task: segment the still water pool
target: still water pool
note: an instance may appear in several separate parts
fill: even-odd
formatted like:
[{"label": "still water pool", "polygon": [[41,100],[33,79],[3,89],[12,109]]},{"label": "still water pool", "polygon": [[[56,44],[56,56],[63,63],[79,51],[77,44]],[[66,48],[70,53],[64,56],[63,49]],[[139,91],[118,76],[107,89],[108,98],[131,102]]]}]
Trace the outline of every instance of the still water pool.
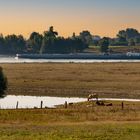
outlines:
[{"label": "still water pool", "polygon": [[[66,100],[68,104],[69,103],[74,103],[86,101],[88,100],[85,98],[76,98],[60,97],[54,97],[40,96],[42,97],[38,96],[19,96],[9,95],[4,98],[0,99],[0,108],[3,109],[15,109],[18,101],[18,108],[33,108],[35,107],[40,108],[41,104],[41,101],[43,101],[43,108],[47,107],[51,108],[57,106],[55,105],[60,105],[65,103]],[[99,98],[99,100],[108,101],[123,101],[136,102],[140,102],[140,99],[126,99],[110,98]],[[93,100],[95,100],[94,98]]]},{"label": "still water pool", "polygon": [[42,97],[38,96],[39,97],[35,96],[17,96],[9,95],[4,98],[0,99],[0,108],[3,109],[12,109],[16,108],[17,103],[18,101],[18,108],[33,108],[35,107],[40,108],[41,104],[41,101],[43,101],[43,108],[46,107],[55,107],[55,105],[57,105],[64,104],[66,100],[69,103],[74,103],[79,102],[87,100],[83,98],[73,98],[57,97],[48,97],[40,96]]}]

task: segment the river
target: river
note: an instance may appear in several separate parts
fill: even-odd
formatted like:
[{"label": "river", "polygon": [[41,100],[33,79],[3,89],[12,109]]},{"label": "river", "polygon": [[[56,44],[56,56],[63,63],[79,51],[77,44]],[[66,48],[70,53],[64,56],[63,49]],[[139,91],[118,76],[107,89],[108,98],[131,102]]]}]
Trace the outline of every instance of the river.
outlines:
[{"label": "river", "polygon": [[48,62],[55,63],[101,63],[106,62],[110,63],[110,62],[114,63],[119,62],[140,62],[140,60],[103,60],[87,59],[25,59],[19,58],[21,59],[16,59],[15,56],[12,56],[0,55],[0,61],[1,65],[3,63],[44,63]]}]

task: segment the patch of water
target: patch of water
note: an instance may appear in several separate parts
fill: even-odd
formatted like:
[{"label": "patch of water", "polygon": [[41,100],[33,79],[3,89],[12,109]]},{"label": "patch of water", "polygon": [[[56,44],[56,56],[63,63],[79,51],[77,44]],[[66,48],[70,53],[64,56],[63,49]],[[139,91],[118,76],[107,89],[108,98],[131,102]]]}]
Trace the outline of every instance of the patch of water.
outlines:
[{"label": "patch of water", "polygon": [[112,63],[125,62],[123,63],[127,62],[131,62],[129,63],[134,62],[140,62],[140,60],[103,60],[87,59],[21,59],[23,58],[17,59],[13,56],[1,56],[0,54],[0,63],[45,63],[49,62],[54,63],[104,63],[102,62]]},{"label": "patch of water", "polygon": [[[18,108],[33,108],[35,107],[40,108],[41,104],[41,101],[43,101],[43,108],[45,107],[49,107],[51,108],[57,106],[55,105],[60,105],[65,103],[66,100],[68,104],[69,103],[74,103],[86,101],[88,100],[85,98],[74,98],[58,97],[54,97],[38,96],[40,97],[34,96],[17,96],[9,95],[4,98],[0,99],[0,108],[3,109],[15,109],[18,101],[19,105],[18,103]],[[99,100],[108,101],[123,101],[136,102],[140,102],[140,99],[126,99],[110,98],[99,98]],[[94,98],[93,100],[95,100]]]},{"label": "patch of water", "polygon": [[55,105],[57,105],[64,104],[66,100],[69,103],[73,102],[73,103],[85,101],[87,99],[81,98],[72,98],[56,97],[48,97],[40,96],[42,97],[32,96],[17,96],[9,95],[4,98],[0,99],[0,108],[3,109],[12,109],[16,108],[17,103],[18,101],[18,108],[33,108],[35,107],[40,108],[41,104],[41,101],[43,101],[43,108],[46,107],[55,107]]}]

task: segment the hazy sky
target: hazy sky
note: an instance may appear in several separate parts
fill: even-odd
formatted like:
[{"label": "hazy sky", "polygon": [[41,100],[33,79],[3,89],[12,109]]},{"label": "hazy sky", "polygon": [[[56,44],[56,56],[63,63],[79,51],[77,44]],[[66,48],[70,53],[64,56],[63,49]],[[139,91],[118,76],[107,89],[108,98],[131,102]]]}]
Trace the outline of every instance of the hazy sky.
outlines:
[{"label": "hazy sky", "polygon": [[97,34],[103,36],[115,36],[119,29],[123,29],[129,27],[134,27],[140,31],[140,0],[0,0],[0,32],[5,35],[14,33],[17,34],[22,34],[27,37],[32,31],[36,31],[41,33],[45,30],[47,30],[49,26],[53,25],[59,33],[59,35],[67,36],[71,36],[74,30],[77,34],[83,30],[90,30],[93,34]]}]

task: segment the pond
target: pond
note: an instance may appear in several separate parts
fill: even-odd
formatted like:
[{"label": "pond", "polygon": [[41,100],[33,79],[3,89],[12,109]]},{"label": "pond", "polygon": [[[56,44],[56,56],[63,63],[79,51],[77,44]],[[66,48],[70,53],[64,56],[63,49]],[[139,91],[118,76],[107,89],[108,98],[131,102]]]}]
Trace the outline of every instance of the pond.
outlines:
[{"label": "pond", "polygon": [[[53,108],[57,105],[60,105],[65,103],[66,100],[68,104],[69,103],[74,103],[86,101],[88,100],[85,98],[76,98],[60,97],[55,97],[39,96],[17,96],[9,95],[4,98],[0,99],[0,108],[3,109],[15,109],[18,101],[18,108],[32,108],[37,107],[35,108],[40,108],[41,104],[41,101],[43,101],[43,108],[47,107],[52,108]],[[140,102],[140,99],[126,99],[110,98],[101,98],[98,100],[111,101],[125,101]],[[94,98],[93,100],[95,100]]]},{"label": "pond", "polygon": [[52,97],[40,96],[42,97],[38,96],[39,97],[35,96],[17,96],[9,95],[4,98],[0,99],[0,108],[3,109],[15,109],[18,101],[18,108],[33,108],[35,107],[40,108],[41,104],[41,101],[43,101],[43,108],[45,107],[49,107],[51,108],[56,106],[54,105],[57,105],[64,104],[66,100],[69,103],[74,103],[84,101],[87,99],[83,98],[72,98],[56,97]]}]

